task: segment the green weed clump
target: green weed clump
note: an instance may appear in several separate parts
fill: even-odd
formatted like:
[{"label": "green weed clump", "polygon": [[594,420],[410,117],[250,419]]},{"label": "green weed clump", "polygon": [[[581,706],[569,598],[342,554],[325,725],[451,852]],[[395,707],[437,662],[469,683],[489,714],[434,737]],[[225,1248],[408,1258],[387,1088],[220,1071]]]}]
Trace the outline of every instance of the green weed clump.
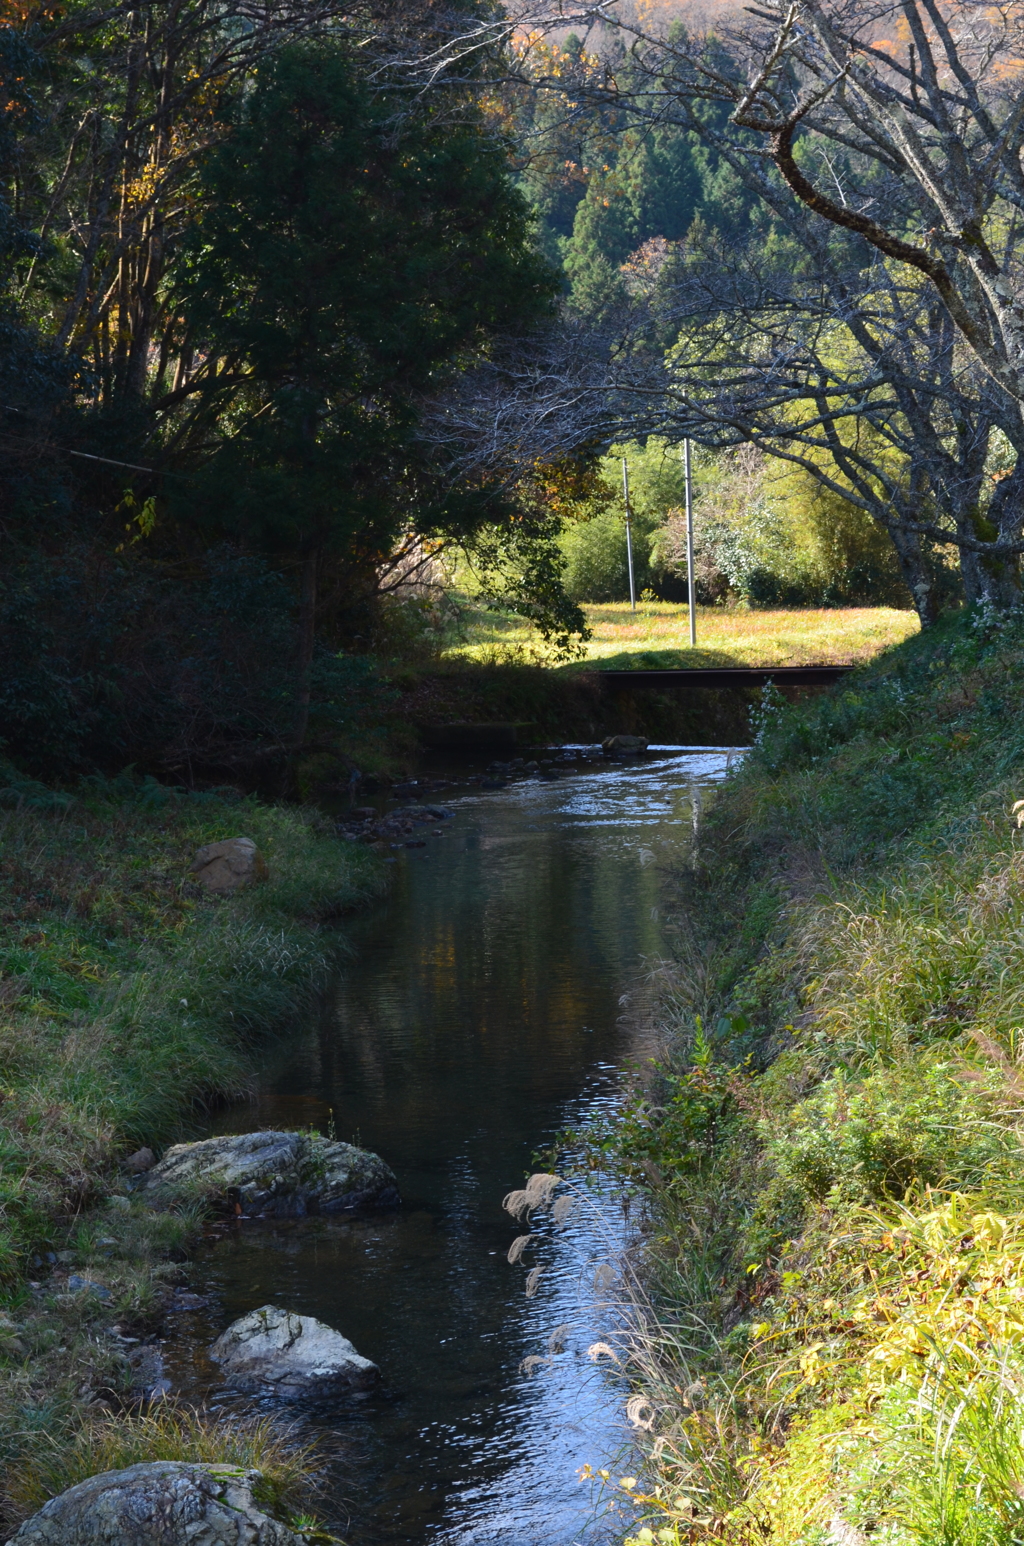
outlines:
[{"label": "green weed clump", "polygon": [[310,1446],[297,1443],[289,1430],[272,1419],[226,1420],[222,1414],[212,1421],[205,1414],[165,1400],[147,1411],[118,1417],[87,1417],[70,1439],[59,1439],[36,1453],[15,1470],[9,1481],[10,1500],[19,1513],[27,1517],[38,1510],[46,1501],[87,1478],[142,1463],[164,1461],[223,1464],[261,1472],[262,1502],[279,1516],[295,1516],[310,1497],[310,1477],[316,1454]]},{"label": "green weed clump", "polygon": [[[5,1480],[0,1508],[8,1524],[68,1481],[107,1467],[112,1455],[173,1459],[149,1440],[209,1447],[202,1457],[232,1460],[237,1446],[226,1430],[183,1415],[128,1419],[133,1378],[121,1334],[149,1335],[158,1324],[163,1298],[198,1220],[193,1211],[157,1215],[130,1196],[118,1161],[144,1143],[156,1150],[189,1130],[202,1110],[251,1088],[253,1047],[307,1002],[341,943],[320,924],[379,890],[381,871],[374,856],[338,839],[314,814],[221,795],[193,796],[133,777],[85,780],[73,794],[60,794],[0,767],[0,1464]],[[192,855],[204,843],[239,835],[253,837],[269,863],[270,880],[226,899],[210,898],[189,876]]]},{"label": "green weed clump", "polygon": [[646,1475],[619,1484],[642,1518],[630,1541],[721,1540],[803,1546],[884,1541],[894,1546],[1013,1546],[1024,1533],[1024,1043],[1024,841],[1011,812],[1024,793],[1024,730],[1018,710],[1024,639],[1022,622],[967,615],[893,650],[828,698],[791,708],[766,702],[754,752],[723,793],[678,884],[679,954],[663,971],[665,1015],[675,1052],[637,1086],[621,1122],[599,1137],[596,1151],[643,1186],[648,1212],[646,1241],[633,1278],[633,1375],[653,1409]]}]

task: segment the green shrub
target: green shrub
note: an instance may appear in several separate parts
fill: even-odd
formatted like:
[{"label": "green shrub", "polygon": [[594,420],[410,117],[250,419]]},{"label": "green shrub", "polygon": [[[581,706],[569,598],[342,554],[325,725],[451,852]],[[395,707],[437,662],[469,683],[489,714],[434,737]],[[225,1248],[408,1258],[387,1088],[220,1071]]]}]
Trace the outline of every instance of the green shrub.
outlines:
[{"label": "green shrub", "polygon": [[[568,595],[577,602],[611,602],[629,600],[629,582],[625,522],[621,510],[612,509],[600,512],[591,519],[568,527],[560,539],[560,546],[566,558],[564,585]],[[637,597],[650,583],[650,532],[641,521],[633,521],[633,546],[635,587]]]},{"label": "green shrub", "polygon": [[[134,547],[105,558],[69,542],[58,555],[37,554],[7,568],[0,583],[0,716],[9,748],[16,748],[20,765],[41,777],[65,777],[97,767],[109,772],[129,762],[165,768],[242,766],[256,752],[288,739],[294,716],[294,601],[286,580],[264,562],[225,546],[210,551],[188,575],[146,558]],[[349,723],[375,696],[369,663],[318,646],[312,674],[313,722],[333,727]]]},{"label": "green shrub", "polygon": [[978,1084],[966,1084],[957,1065],[916,1060],[853,1081],[840,1069],[809,1098],[788,1112],[783,1132],[768,1140],[768,1155],[784,1180],[795,1181],[810,1200],[822,1201],[836,1188],[846,1202],[903,1197],[914,1188],[934,1187],[981,1188],[993,1167],[1018,1165],[1018,1147],[981,1095]]}]

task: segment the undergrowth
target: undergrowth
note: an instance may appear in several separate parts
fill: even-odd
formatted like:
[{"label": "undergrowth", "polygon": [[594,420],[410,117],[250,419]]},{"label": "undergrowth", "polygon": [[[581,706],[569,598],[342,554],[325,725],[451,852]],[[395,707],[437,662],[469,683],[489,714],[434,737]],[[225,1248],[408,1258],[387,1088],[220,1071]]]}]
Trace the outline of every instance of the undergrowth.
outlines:
[{"label": "undergrowth", "polygon": [[737,1543],[1010,1546],[1024,1538],[1024,846],[1011,814],[1024,785],[1024,725],[1019,712],[1024,640],[1022,621],[965,615],[896,648],[827,698],[793,708],[767,703],[754,751],[723,792],[678,883],[676,956],[660,972],[670,1054],[638,1086],[622,1119],[595,1142],[595,1163],[615,1162],[646,1197],[646,1232],[626,1273],[634,1303],[629,1351],[642,1407],[646,1472],[619,1485],[618,1498],[639,1517],[631,1542],[721,1540]]},{"label": "undergrowth", "polygon": [[311,1473],[317,1460],[312,1449],[297,1442],[277,1421],[267,1418],[209,1421],[205,1413],[163,1402],[148,1411],[116,1418],[87,1416],[70,1438],[60,1436],[48,1445],[39,1445],[30,1460],[19,1469],[12,1491],[12,1503],[24,1516],[36,1512],[46,1501],[91,1476],[145,1462],[176,1461],[225,1465],[261,1472],[258,1501],[278,1518],[293,1520],[311,1496]]},{"label": "undergrowth", "polygon": [[[106,1468],[111,1442],[144,1459],[147,1428],[124,1428],[135,1401],[126,1337],[152,1335],[196,1219],[187,1213],[156,1214],[132,1197],[119,1161],[142,1144],[156,1149],[185,1134],[203,1110],[250,1087],[253,1046],[297,1011],[313,991],[339,944],[318,925],[380,889],[375,858],[336,838],[314,815],[223,794],[189,795],[141,778],[86,779],[71,793],[54,792],[6,767],[0,769],[0,1462],[5,1480],[2,1512],[11,1524],[54,1485],[54,1457],[84,1475]],[[270,880],[226,899],[212,898],[191,880],[189,866],[196,849],[208,842],[241,834],[253,838],[268,860]],[[207,1445],[230,1460],[235,1440],[212,1429]],[[186,1429],[167,1420],[164,1428],[180,1446]]]}]

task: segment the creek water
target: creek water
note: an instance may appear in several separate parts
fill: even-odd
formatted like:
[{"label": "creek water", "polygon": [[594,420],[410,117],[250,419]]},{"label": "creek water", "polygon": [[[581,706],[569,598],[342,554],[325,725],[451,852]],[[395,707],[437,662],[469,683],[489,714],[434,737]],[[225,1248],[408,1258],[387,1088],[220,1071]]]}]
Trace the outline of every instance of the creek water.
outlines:
[{"label": "creek water", "polygon": [[[562,1230],[542,1218],[522,1262],[510,1266],[505,1255],[519,1229],[501,1209],[502,1195],[523,1183],[534,1153],[561,1132],[601,1120],[618,1101],[622,1069],[651,1051],[637,1003],[645,963],[666,953],[664,913],[671,864],[689,844],[706,789],[723,777],[733,754],[716,748],[656,748],[641,762],[582,766],[552,782],[525,781],[491,792],[465,788],[442,796],[454,819],[421,831],[426,847],[400,850],[389,895],[345,926],[352,950],[316,1013],[274,1049],[257,1100],[222,1115],[210,1131],[313,1125],[381,1153],[398,1175],[404,1202],[399,1209],[369,1216],[239,1223],[213,1233],[193,1274],[209,1308],[177,1318],[178,1333],[165,1347],[175,1382],[229,1414],[238,1407],[202,1353],[210,1338],[237,1316],[269,1302],[312,1315],[341,1330],[384,1375],[375,1394],[299,1421],[327,1455],[323,1513],[351,1546],[570,1546],[609,1539],[609,1525],[578,1468],[626,1461],[629,1442],[614,1374],[595,1366],[585,1350],[609,1331],[610,1308],[595,1285],[595,1268],[614,1259],[626,1226],[615,1189],[596,1181]],[[531,1298],[523,1288],[533,1266],[544,1268]],[[520,1366],[530,1355],[546,1359],[528,1374]]]}]

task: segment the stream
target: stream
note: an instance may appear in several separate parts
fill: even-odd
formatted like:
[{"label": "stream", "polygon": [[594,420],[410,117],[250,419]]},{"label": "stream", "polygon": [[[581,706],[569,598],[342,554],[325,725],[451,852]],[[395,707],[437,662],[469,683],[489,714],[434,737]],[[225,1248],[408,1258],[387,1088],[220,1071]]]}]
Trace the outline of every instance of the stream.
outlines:
[{"label": "stream", "polygon": [[[616,1106],[622,1069],[653,1050],[640,1008],[643,961],[665,954],[666,865],[690,843],[705,789],[723,777],[733,754],[719,748],[660,748],[638,762],[585,764],[553,781],[527,780],[488,792],[465,786],[438,796],[453,818],[418,831],[426,846],[398,851],[390,894],[345,926],[353,950],[315,1014],[272,1052],[257,1100],[219,1115],[210,1132],[312,1126],[381,1153],[398,1175],[404,1204],[376,1215],[240,1223],[213,1230],[196,1263],[192,1281],[208,1306],[175,1317],[176,1332],[164,1349],[175,1384],[227,1413],[237,1409],[203,1350],[236,1317],[267,1302],[315,1316],[340,1330],[383,1371],[379,1389],[336,1410],[299,1417],[300,1436],[315,1438],[326,1455],[327,1488],[319,1510],[352,1546],[593,1546],[612,1538],[579,1467],[626,1464],[630,1442],[614,1372],[596,1366],[585,1350],[610,1332],[610,1311],[594,1278],[622,1245],[625,1225],[615,1188],[595,1183],[562,1230],[543,1218],[521,1263],[510,1265],[505,1254],[519,1230],[500,1203],[530,1170],[532,1155],[561,1131],[596,1121]],[[542,1266],[534,1295],[524,1293],[527,1271]],[[546,1360],[527,1374],[520,1366],[530,1356]]]}]

